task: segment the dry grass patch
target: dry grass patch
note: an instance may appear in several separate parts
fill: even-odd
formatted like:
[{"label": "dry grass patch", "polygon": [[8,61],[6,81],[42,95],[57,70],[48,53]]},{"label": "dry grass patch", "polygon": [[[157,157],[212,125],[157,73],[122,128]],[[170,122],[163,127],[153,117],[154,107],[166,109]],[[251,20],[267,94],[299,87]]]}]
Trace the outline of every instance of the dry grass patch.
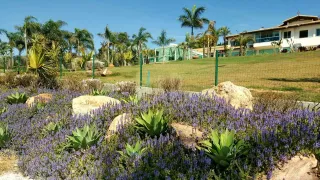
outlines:
[{"label": "dry grass patch", "polygon": [[7,172],[11,172],[15,171],[17,167],[17,163],[18,159],[17,159],[16,155],[12,155],[11,153],[11,155],[4,153],[0,153],[0,175],[1,175]]}]

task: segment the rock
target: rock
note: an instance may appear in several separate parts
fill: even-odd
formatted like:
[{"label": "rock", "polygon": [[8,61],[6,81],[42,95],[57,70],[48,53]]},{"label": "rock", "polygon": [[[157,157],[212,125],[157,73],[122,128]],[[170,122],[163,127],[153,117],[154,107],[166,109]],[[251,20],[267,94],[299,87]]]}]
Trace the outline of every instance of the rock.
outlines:
[{"label": "rock", "polygon": [[78,115],[92,113],[90,112],[94,110],[100,108],[105,105],[109,104],[116,105],[122,103],[118,100],[110,97],[104,96],[95,96],[85,95],[73,99],[72,102],[73,114]]},{"label": "rock", "polygon": [[[94,64],[95,69],[103,69],[105,67],[105,63],[101,61],[97,60],[96,61],[95,59]],[[90,70],[92,70],[93,61],[87,61],[86,64],[86,68]]]},{"label": "rock", "polygon": [[316,180],[318,179],[315,173],[313,168],[317,166],[317,161],[314,156],[310,157],[295,156],[286,163],[284,165],[281,169],[277,169],[273,171],[273,175],[271,179],[274,180],[284,180],[282,179],[289,180]]},{"label": "rock", "polygon": [[98,90],[102,88],[103,86],[103,82],[102,84],[101,80],[97,79],[85,79],[84,81],[83,79],[81,83],[82,85],[85,89],[93,90],[91,89],[98,89]]},{"label": "rock", "polygon": [[40,94],[36,96],[30,97],[27,99],[26,103],[28,107],[32,107],[34,104],[39,102],[42,103],[47,103],[51,101],[52,99],[52,94],[46,93],[42,93],[44,94]]},{"label": "rock", "polygon": [[113,67],[115,66],[111,63],[107,66],[109,67]]},{"label": "rock", "polygon": [[246,88],[241,86],[237,86],[232,83],[233,82],[228,81],[218,84],[217,91],[215,92],[214,88],[202,91],[202,94],[208,93],[208,95],[212,98],[215,93],[215,96],[225,99],[225,101],[237,109],[239,108],[243,108],[251,110],[253,109],[253,97],[249,89]]},{"label": "rock", "polygon": [[126,125],[131,124],[133,122],[132,119],[132,114],[126,113],[120,115],[115,118],[114,119],[111,123],[108,129],[106,139],[107,139],[112,135],[118,132],[119,130],[120,129]]},{"label": "rock", "polygon": [[201,92],[202,95],[206,95],[212,98],[215,96],[217,96],[217,95],[214,89],[213,88],[211,89],[206,89]]},{"label": "rock", "polygon": [[171,125],[175,130],[185,146],[189,148],[191,147],[195,147],[197,143],[197,141],[202,139],[203,131],[202,133],[199,129],[192,127],[194,126],[185,125],[178,123],[172,123]]},{"label": "rock", "polygon": [[112,71],[108,70],[106,69],[108,68],[106,68],[102,71],[101,76],[105,77],[105,76],[113,74],[112,73]]}]

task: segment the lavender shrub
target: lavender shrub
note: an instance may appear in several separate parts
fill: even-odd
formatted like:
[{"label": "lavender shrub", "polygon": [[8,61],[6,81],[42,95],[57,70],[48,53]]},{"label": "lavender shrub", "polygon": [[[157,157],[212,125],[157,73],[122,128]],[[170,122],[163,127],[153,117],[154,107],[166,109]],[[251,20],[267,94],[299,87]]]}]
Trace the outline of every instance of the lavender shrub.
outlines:
[{"label": "lavender shrub", "polygon": [[[319,147],[320,143],[319,127],[320,123],[320,112],[314,112],[302,109],[294,109],[286,112],[266,111],[257,104],[255,110],[251,112],[241,109],[237,110],[228,105],[220,98],[213,99],[200,95],[189,95],[178,92],[167,93],[150,97],[145,97],[136,105],[132,103],[125,103],[112,107],[107,106],[95,111],[93,116],[73,116],[71,103],[73,98],[78,97],[81,93],[59,90],[38,89],[38,92],[32,92],[25,89],[11,89],[0,93],[0,108],[7,107],[7,111],[0,115],[0,121],[7,124],[13,136],[10,147],[20,153],[19,166],[24,173],[32,178],[63,179],[204,179],[221,177],[227,179],[240,179],[246,177],[253,177],[260,173],[266,173],[269,179],[274,169],[278,163],[300,153],[308,154]],[[237,159],[227,169],[221,170],[201,151],[186,149],[174,134],[168,134],[159,138],[141,137],[132,126],[120,130],[119,134],[115,135],[107,142],[102,135],[97,145],[84,150],[68,150],[63,148],[67,142],[66,138],[74,129],[82,127],[86,124],[95,124],[99,132],[105,135],[107,129],[114,118],[121,113],[129,112],[136,116],[142,112],[146,112],[150,108],[161,108],[165,110],[164,114],[173,122],[181,122],[199,127],[203,132],[208,132],[212,129],[228,129],[236,131],[236,138],[246,140],[251,146],[249,154],[245,159]],[[42,108],[33,107],[29,108],[24,104],[9,105],[4,101],[7,96],[15,91],[24,92],[29,96],[45,92],[53,93],[53,99]],[[126,143],[134,144],[138,141],[143,141],[142,146],[148,149],[142,156],[136,156],[124,160],[117,151],[123,151]],[[43,133],[43,129],[51,122],[58,123],[62,125],[57,132]],[[107,95],[118,99],[125,98],[126,94],[111,93]]]}]

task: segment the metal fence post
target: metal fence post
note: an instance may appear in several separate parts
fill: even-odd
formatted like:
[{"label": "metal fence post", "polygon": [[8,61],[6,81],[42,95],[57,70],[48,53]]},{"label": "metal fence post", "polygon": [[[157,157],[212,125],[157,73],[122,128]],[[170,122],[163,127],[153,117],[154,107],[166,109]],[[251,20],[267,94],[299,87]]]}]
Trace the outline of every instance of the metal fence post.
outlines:
[{"label": "metal fence post", "polygon": [[219,65],[218,60],[218,51],[216,51],[216,53],[214,54],[216,54],[215,69],[215,86],[219,85],[218,84],[218,63]]},{"label": "metal fence post", "polygon": [[142,63],[143,65],[142,53],[140,53],[140,87],[142,87]]},{"label": "metal fence post", "polygon": [[4,72],[5,74],[6,64],[6,59],[7,58],[3,57],[4,65]]},{"label": "metal fence post", "polygon": [[92,58],[93,62],[92,60],[92,77],[94,80],[95,76],[95,55],[93,55]]},{"label": "metal fence post", "polygon": [[60,58],[59,64],[60,66],[59,65],[60,69],[60,80],[62,77],[62,55]]},{"label": "metal fence post", "polygon": [[148,71],[147,77],[147,81],[146,86],[149,87],[150,87],[150,71]]}]

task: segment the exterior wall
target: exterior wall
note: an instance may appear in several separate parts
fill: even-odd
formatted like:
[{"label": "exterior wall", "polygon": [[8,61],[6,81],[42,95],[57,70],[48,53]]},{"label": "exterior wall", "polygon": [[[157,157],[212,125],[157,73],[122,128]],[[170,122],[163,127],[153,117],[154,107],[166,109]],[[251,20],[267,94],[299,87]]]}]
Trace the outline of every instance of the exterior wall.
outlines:
[{"label": "exterior wall", "polygon": [[[294,44],[296,44],[300,43],[302,47],[303,46],[315,46],[320,45],[320,36],[316,36],[316,29],[320,29],[320,24],[316,24],[318,25],[303,26],[294,28],[289,28],[285,30],[282,30],[282,37],[284,31],[291,31],[292,40],[294,41]],[[299,38],[300,32],[300,31],[304,30],[308,30],[308,38]],[[282,46],[285,47],[289,47],[289,45],[286,40],[284,40]]]}]

